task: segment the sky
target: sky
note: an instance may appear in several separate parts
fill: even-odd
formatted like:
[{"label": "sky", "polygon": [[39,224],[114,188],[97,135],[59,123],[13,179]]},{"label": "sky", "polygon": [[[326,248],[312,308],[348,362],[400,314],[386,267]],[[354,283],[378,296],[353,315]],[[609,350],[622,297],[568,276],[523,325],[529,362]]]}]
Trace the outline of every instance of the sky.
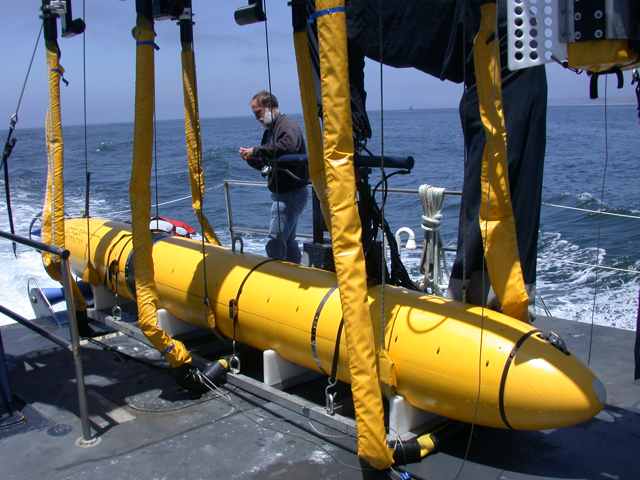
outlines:
[{"label": "sky", "polygon": [[[247,102],[254,93],[268,86],[266,46],[264,23],[239,27],[233,20],[234,9],[247,4],[246,0],[193,0],[195,45],[201,118],[251,115]],[[84,17],[86,23],[87,123],[133,122],[135,67],[135,44],[130,31],[135,23],[135,0],[86,0],[86,11],[83,16],[83,0],[74,0],[73,6],[74,17]],[[0,57],[4,62],[0,93],[0,130],[5,129],[4,120],[14,113],[41,22],[38,16],[41,0],[22,0],[18,2],[4,2],[3,10],[6,20],[0,34]],[[282,112],[296,113],[301,111],[289,9],[286,0],[269,0],[267,4],[272,91],[279,97]],[[431,108],[456,108],[462,91],[461,85],[441,81],[415,70],[383,67],[384,109]],[[175,22],[163,21],[156,24],[158,51],[156,55],[156,104],[158,119],[183,118],[179,33]],[[61,63],[70,86],[61,86],[63,125],[74,125],[83,123],[83,36],[59,40],[62,53]],[[19,117],[19,127],[42,127],[48,100],[44,47],[41,41],[28,82]],[[579,77],[555,64],[547,68],[550,104],[592,104],[588,97],[588,80],[585,75]],[[376,110],[380,107],[379,64],[368,60],[365,73],[369,109]],[[613,88],[614,80],[610,80],[609,101],[613,103],[633,103],[634,96],[626,74],[626,88],[620,93]]]}]

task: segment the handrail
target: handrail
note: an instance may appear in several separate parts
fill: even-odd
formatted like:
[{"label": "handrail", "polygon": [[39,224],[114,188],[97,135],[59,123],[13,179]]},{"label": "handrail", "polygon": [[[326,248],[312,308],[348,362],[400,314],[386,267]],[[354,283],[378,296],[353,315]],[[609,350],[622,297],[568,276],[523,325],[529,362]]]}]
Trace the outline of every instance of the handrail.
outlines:
[{"label": "handrail", "polygon": [[[235,233],[241,233],[252,234],[267,235],[270,231],[267,229],[248,227],[235,227],[234,230]],[[297,232],[296,237],[308,239],[312,239],[314,237],[310,234]]]},{"label": "handrail", "polygon": [[550,203],[546,202],[542,202],[542,205],[545,206],[576,211],[593,214],[598,214],[619,217],[640,220],[640,216],[635,215],[623,214],[618,213],[599,210],[586,209],[582,208]]},{"label": "handrail", "polygon": [[79,443],[84,446],[96,445],[100,438],[92,436],[89,420],[87,400],[80,346],[77,318],[73,298],[73,292],[71,284],[72,278],[69,261],[69,251],[64,249],[0,230],[0,237],[35,249],[48,252],[58,256],[62,259],[61,269],[63,289],[66,302],[66,307],[69,318],[69,323],[71,343],[48,332],[35,323],[0,305],[0,312],[47,339],[71,352],[73,357],[75,370],[82,430],[82,437]]},{"label": "handrail", "polygon": [[[390,187],[385,190],[390,193],[413,194],[418,195],[419,191],[418,188],[414,189],[404,188],[396,188]],[[444,193],[445,196],[461,196],[463,192],[454,190],[445,190]]]},{"label": "handrail", "polygon": [[17,235],[7,232],[0,230],[0,238],[4,238],[13,242],[25,245],[33,248],[39,250],[48,252],[61,257],[63,259],[67,259],[69,256],[69,251],[52,245],[50,245]]},{"label": "handrail", "polygon": [[43,328],[0,304],[0,313],[12,319],[18,323],[32,330],[41,336],[61,347],[67,350],[71,351],[71,346],[66,340],[55,335],[49,332]]},{"label": "handrail", "polygon": [[[268,234],[267,230],[244,227],[238,228],[233,226],[233,219],[230,215],[230,202],[229,185],[264,187],[268,184],[264,182],[260,182],[240,180],[224,180],[225,188],[225,198],[228,204],[228,220],[233,237],[233,232],[246,233]],[[640,216],[637,216],[612,212],[593,210],[550,203],[542,201],[541,206],[564,209],[588,213],[635,219],[640,220]],[[640,270],[638,271],[601,265],[578,262],[573,262],[566,259],[561,261],[581,266],[586,266],[615,271],[632,275],[636,275],[640,274]],[[409,195],[418,195],[418,188],[414,189],[410,188],[387,188],[387,192]],[[444,190],[444,196],[462,196],[462,191],[454,190]],[[458,249],[454,246],[444,247],[444,251],[454,252]],[[305,234],[297,234],[303,238],[312,238],[312,236]]]}]

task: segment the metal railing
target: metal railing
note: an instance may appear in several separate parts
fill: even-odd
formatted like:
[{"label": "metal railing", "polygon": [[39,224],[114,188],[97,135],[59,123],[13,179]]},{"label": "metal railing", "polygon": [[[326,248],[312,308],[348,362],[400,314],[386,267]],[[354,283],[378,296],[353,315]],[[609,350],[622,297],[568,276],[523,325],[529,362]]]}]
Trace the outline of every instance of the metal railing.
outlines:
[{"label": "metal railing", "polygon": [[[228,180],[226,179],[223,181],[225,204],[227,216],[228,229],[232,243],[236,237],[236,234],[247,234],[268,235],[270,230],[262,228],[243,226],[238,226],[234,223],[230,186],[251,187],[258,187],[267,188],[267,182],[262,182],[238,180]],[[310,239],[314,238],[311,234],[298,232],[296,236],[301,238]]]},{"label": "metal railing", "polygon": [[34,249],[47,252],[60,257],[63,288],[69,323],[71,342],[52,334],[38,325],[7,308],[0,304],[0,313],[1,313],[72,353],[74,363],[80,415],[82,430],[82,437],[79,441],[80,446],[88,446],[96,444],[99,438],[92,436],[89,420],[88,410],[78,327],[76,312],[73,299],[72,278],[69,261],[70,254],[68,250],[36,241],[0,230],[0,238],[30,247]]},{"label": "metal railing", "polygon": [[[253,187],[259,187],[266,188],[267,183],[263,182],[236,180],[224,180],[225,201],[227,212],[228,228],[233,240],[235,233],[240,233],[264,235],[268,235],[268,230],[258,228],[239,226],[234,225],[231,204],[230,186]],[[574,207],[546,202],[540,204],[545,207],[562,209],[595,215],[600,215],[640,220],[640,215],[620,214],[620,213]],[[578,266],[598,268],[599,269],[622,272],[633,275],[640,275],[640,271],[613,267],[597,264],[570,261],[565,259],[563,262]],[[388,188],[386,192],[404,195],[419,195],[419,190],[417,186],[416,188]],[[462,191],[454,190],[444,190],[444,196],[462,196]],[[456,252],[457,248],[454,246],[443,247],[443,251]],[[297,236],[308,239],[313,238],[312,235],[300,232]]]},{"label": "metal railing", "polygon": [[[236,234],[244,234],[269,235],[269,229],[244,226],[239,226],[234,222],[230,186],[266,188],[268,183],[264,182],[237,180],[232,180],[226,179],[223,181],[225,205],[227,216],[228,229],[232,243],[236,237]],[[406,195],[418,195],[418,188],[414,189],[400,188],[387,188],[388,193],[396,193]],[[463,192],[451,190],[444,191],[444,196],[461,196]],[[308,233],[298,232],[296,236],[302,238],[312,240],[314,235]],[[456,251],[456,247],[444,247],[444,251]]]}]

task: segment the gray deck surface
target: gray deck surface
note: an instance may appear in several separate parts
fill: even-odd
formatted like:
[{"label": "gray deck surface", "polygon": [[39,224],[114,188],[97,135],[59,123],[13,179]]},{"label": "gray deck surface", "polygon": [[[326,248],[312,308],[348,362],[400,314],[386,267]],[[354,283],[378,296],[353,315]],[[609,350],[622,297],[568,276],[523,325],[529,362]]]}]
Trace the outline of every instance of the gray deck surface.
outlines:
[{"label": "gray deck surface", "polygon": [[[0,430],[0,480],[27,479],[210,479],[293,478],[314,479],[371,478],[373,472],[362,472],[354,454],[336,444],[348,444],[353,441],[273,404],[268,404],[231,386],[197,399],[177,387],[156,352],[128,337],[117,335],[102,337],[101,341],[131,356],[123,356],[90,343],[82,349],[92,422],[102,441],[94,448],[80,448],[74,444],[81,435],[71,355],[19,325],[1,327],[8,358],[13,392],[27,422],[19,426]],[[467,425],[458,434],[444,442],[440,451],[415,464],[404,467],[417,479],[601,479],[640,480],[640,385],[633,382],[633,332],[596,326],[591,347],[591,366],[608,388],[608,407],[590,422],[575,427],[542,432],[518,432],[475,427],[465,461],[470,429]],[[541,318],[536,326],[560,333],[573,353],[585,360],[589,349],[590,325]],[[327,433],[328,439],[311,433],[315,429]]]}]

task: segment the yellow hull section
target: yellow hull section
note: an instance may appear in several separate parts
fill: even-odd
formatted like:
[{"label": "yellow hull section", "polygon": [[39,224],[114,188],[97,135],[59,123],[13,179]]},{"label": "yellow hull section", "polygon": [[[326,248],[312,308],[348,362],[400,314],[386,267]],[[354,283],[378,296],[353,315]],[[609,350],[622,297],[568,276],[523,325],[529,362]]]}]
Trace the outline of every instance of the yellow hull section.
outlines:
[{"label": "yellow hull section", "polygon": [[[604,407],[606,393],[601,383],[588,368],[572,355],[565,354],[537,335],[532,335],[522,342],[511,362],[507,359],[517,343],[533,326],[491,310],[387,285],[384,291],[386,328],[384,341],[394,366],[397,393],[404,396],[414,407],[450,418],[492,427],[537,430],[573,425],[590,419]],[[318,307],[329,290],[337,285],[334,273],[273,260],[261,266],[246,279],[238,304],[237,340],[262,350],[272,349],[291,362],[319,372],[311,347],[311,327]],[[153,256],[159,305],[183,321],[209,329],[204,301],[201,242],[177,237],[170,237],[154,243]],[[94,218],[89,221],[91,250],[87,259],[87,219],[69,219],[65,221],[67,247],[70,251],[74,271],[81,276],[90,259],[103,283],[123,297],[134,299],[126,278],[127,262],[131,249],[131,233],[128,224]],[[208,296],[215,312],[217,330],[231,339],[234,324],[229,316],[229,302],[236,298],[241,284],[251,269],[265,258],[256,255],[236,253],[216,245],[205,245]],[[339,295],[336,289],[321,310],[317,325],[317,354],[324,371],[330,371],[338,326],[342,316]],[[380,287],[369,290],[370,313],[375,325],[380,325]],[[340,349],[339,379],[349,383],[347,352],[343,342]]]}]

